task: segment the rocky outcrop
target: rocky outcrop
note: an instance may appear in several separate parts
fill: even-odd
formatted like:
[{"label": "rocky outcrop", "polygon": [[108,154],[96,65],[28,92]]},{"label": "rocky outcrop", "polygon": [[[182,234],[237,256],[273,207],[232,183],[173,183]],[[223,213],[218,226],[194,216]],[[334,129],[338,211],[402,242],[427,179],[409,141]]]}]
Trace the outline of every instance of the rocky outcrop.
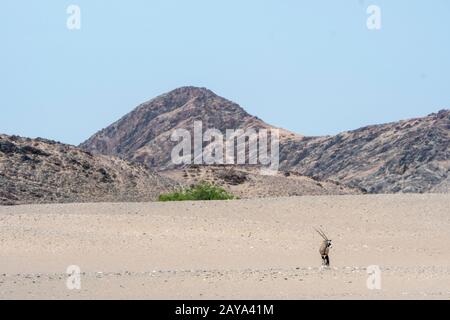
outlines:
[{"label": "rocky outcrop", "polygon": [[115,157],[97,156],[75,147],[43,139],[32,139],[13,136],[0,135],[0,205],[6,205],[34,203],[73,202],[96,202],[147,201],[154,200],[159,194],[173,189],[176,183],[156,173],[142,164],[131,163]]}]

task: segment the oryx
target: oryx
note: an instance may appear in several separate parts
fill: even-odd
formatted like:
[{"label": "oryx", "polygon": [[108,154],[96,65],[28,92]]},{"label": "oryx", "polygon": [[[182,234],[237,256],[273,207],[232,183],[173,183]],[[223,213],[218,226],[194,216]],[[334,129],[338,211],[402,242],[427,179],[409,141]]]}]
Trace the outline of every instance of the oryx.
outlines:
[{"label": "oryx", "polygon": [[331,247],[331,240],[329,240],[323,231],[319,228],[319,230],[315,228],[313,229],[325,240],[323,240],[319,250],[320,255],[321,253],[322,261],[322,265],[328,267],[330,264],[329,254],[329,250]]}]

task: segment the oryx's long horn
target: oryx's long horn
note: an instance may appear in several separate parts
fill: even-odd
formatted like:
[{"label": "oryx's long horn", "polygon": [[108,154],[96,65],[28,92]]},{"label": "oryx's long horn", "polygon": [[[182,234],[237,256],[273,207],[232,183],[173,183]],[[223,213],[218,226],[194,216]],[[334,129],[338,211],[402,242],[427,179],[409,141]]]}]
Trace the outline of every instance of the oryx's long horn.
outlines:
[{"label": "oryx's long horn", "polygon": [[320,232],[318,229],[314,228],[315,231],[323,238],[325,239],[323,240],[328,240],[324,233],[322,233],[324,232],[320,230]]},{"label": "oryx's long horn", "polygon": [[328,238],[322,229],[319,228],[319,229],[325,238],[326,240],[330,240]]}]

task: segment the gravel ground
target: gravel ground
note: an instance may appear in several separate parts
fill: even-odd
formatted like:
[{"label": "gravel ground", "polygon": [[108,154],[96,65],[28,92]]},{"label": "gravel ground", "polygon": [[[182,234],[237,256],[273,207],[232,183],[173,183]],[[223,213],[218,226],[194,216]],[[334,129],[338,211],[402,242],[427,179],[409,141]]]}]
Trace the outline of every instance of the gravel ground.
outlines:
[{"label": "gravel ground", "polygon": [[[0,207],[0,299],[119,299],[123,298],[150,299],[270,299],[450,299],[450,195],[445,194],[401,195],[314,196],[210,202],[65,204]],[[313,230],[312,226],[321,226],[333,241],[331,252],[331,268],[322,270],[318,249],[322,239]],[[73,279],[65,272],[71,264],[80,267],[80,289],[68,290],[67,281]],[[381,290],[368,290],[368,272],[374,265],[380,268]]]}]

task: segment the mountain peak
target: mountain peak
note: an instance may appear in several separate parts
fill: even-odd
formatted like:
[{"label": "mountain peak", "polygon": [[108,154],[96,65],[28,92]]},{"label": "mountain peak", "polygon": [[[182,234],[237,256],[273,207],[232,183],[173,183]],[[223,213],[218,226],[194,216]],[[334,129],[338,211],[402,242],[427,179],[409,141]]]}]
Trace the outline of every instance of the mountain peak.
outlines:
[{"label": "mountain peak", "polygon": [[171,134],[177,129],[185,129],[192,131],[194,121],[202,121],[204,129],[213,128],[225,133],[227,129],[266,128],[272,128],[268,124],[249,114],[237,104],[218,95],[206,88],[188,86],[175,89],[140,105],[115,123],[95,134],[88,140],[79,146],[94,153],[120,156],[127,159],[145,163],[150,166],[166,167],[170,165],[171,150],[175,145],[170,139]]},{"label": "mountain peak", "polygon": [[160,115],[164,113],[172,112],[177,109],[185,107],[188,105],[192,108],[199,108],[199,109],[215,107],[219,112],[221,107],[228,107],[228,111],[233,111],[239,113],[246,113],[239,105],[220,96],[205,87],[183,86],[158,96],[140,105],[126,116],[139,113],[146,119],[148,118],[145,114],[150,114],[151,119],[155,114]]},{"label": "mountain peak", "polygon": [[193,95],[213,95],[218,96],[213,91],[209,89],[204,87],[188,86],[183,86],[170,91],[165,94],[170,95],[180,95],[184,94]]},{"label": "mountain peak", "polygon": [[205,100],[208,99],[225,99],[219,96],[212,91],[204,87],[187,86],[183,86],[170,91],[159,96],[147,102],[143,103],[143,105],[147,105],[151,104],[156,100],[164,100],[164,103],[169,105],[176,106],[181,106],[186,103],[193,99]]}]

